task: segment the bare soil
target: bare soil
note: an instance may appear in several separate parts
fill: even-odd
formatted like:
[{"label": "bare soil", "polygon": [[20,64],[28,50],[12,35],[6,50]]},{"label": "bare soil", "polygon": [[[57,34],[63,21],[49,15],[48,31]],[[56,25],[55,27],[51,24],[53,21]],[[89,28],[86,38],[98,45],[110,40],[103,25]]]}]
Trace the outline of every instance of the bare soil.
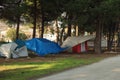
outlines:
[{"label": "bare soil", "polygon": [[100,57],[105,58],[115,56],[120,54],[116,53],[108,53],[110,52],[106,53],[96,54],[92,51],[87,51],[89,52],[78,53],[74,53],[64,52],[57,54],[50,54],[46,56],[42,57],[35,54],[36,53],[31,53],[30,52],[29,57],[25,57],[21,58],[12,59],[0,58],[0,63],[5,63],[20,62],[38,62],[49,61],[53,61],[60,58],[66,58],[70,57],[81,58],[87,58],[85,59],[95,57]]}]

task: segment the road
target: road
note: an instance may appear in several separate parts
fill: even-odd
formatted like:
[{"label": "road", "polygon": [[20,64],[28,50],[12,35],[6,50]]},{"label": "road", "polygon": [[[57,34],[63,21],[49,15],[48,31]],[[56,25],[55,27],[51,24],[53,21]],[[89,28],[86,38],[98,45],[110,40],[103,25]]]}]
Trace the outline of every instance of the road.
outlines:
[{"label": "road", "polygon": [[49,76],[37,79],[38,80],[120,80],[120,56],[115,56],[117,57],[113,57],[105,59],[97,63],[94,63],[90,65],[88,65],[81,67],[76,68],[66,71],[59,73]]}]

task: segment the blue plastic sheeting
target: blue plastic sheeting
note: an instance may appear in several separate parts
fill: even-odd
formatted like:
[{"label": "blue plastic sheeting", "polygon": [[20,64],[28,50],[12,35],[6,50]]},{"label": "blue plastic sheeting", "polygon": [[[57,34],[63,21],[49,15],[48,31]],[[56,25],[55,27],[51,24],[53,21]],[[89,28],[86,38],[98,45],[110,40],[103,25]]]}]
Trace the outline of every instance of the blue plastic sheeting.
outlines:
[{"label": "blue plastic sheeting", "polygon": [[14,42],[18,45],[15,49],[16,51],[17,48],[21,48],[21,47],[25,46],[25,42],[19,39]]},{"label": "blue plastic sheeting", "polygon": [[46,39],[40,38],[35,38],[28,40],[25,42],[28,49],[33,51],[40,56],[44,56],[48,54],[56,54],[66,49],[67,48],[61,48],[57,43],[50,41]]}]

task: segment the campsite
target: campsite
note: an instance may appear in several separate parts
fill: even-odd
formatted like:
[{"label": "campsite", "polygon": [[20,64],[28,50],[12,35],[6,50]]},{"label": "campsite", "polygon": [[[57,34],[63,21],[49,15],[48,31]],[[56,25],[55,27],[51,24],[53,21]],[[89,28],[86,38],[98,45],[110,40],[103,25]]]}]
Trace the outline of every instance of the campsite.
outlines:
[{"label": "campsite", "polygon": [[[94,37],[93,35],[89,35],[87,36],[69,37],[62,43],[64,44],[60,46],[59,44],[54,42],[47,39],[41,38],[35,38],[27,40],[17,40],[13,42],[5,43],[1,44],[0,49],[0,80],[7,80],[5,79],[14,80],[35,80],[38,78],[39,78],[54,74],[71,69],[78,67],[84,66],[90,64],[101,61],[103,59],[119,55],[117,51],[117,53],[109,53],[111,52],[104,53],[108,50],[104,47],[106,46],[101,46],[103,47],[102,51],[104,51],[100,54],[96,54],[94,51],[93,45],[92,47],[90,46],[94,44],[89,45],[89,40],[94,39]],[[13,75],[15,76],[12,76]]]},{"label": "campsite", "polygon": [[[104,60],[102,59],[120,55],[117,53],[113,53],[107,52],[109,53],[103,53],[105,52],[105,48],[104,51],[102,54],[98,54],[94,53],[95,52],[88,47],[90,46],[83,46],[84,49],[82,50],[81,46],[76,46],[82,42],[85,42],[91,38],[87,36],[86,38],[86,35],[84,39],[84,36],[81,40],[81,42],[77,42],[77,39],[74,45],[71,41],[71,40],[73,40],[68,38],[69,41],[66,41],[70,44],[65,43],[67,42],[63,43],[67,46],[63,48],[62,48],[57,44],[46,39],[34,39],[28,40],[25,42],[21,40],[17,40],[17,41],[4,44],[0,47],[1,51],[2,51],[3,48],[4,57],[3,58],[1,54],[0,61],[0,80],[7,80],[5,79],[14,80],[35,80],[38,78],[44,77],[49,75],[56,74],[60,72],[64,71],[78,67],[84,66],[90,64]],[[70,45],[71,45],[71,47],[67,47]],[[87,47],[86,51],[85,48],[85,47]],[[15,46],[11,46],[11,44],[13,45]],[[59,52],[56,52],[57,51]],[[12,76],[13,75],[15,76]]]},{"label": "campsite", "polygon": [[[80,35],[80,37],[76,37],[76,42],[72,42],[72,36],[69,40],[70,36],[65,42],[64,41],[62,46],[60,46],[56,43],[46,39],[40,38],[35,38],[28,40],[25,41],[21,40],[17,40],[14,42],[7,43],[0,46],[1,53],[0,62],[0,69],[1,67],[0,74],[0,80],[7,80],[5,79],[14,80],[35,80],[38,78],[39,78],[54,74],[71,69],[78,67],[84,66],[90,64],[100,61],[106,58],[116,56],[120,54],[116,53],[112,53],[108,52],[109,53],[103,53],[107,50],[106,49],[102,50],[105,51],[101,54],[98,54],[94,53],[93,48],[92,51],[89,45],[88,47],[87,40],[95,38],[92,36],[82,36],[82,39]],[[86,42],[86,44],[80,45],[80,44],[84,42]],[[75,38],[74,36],[73,40]],[[78,43],[77,41],[78,38]],[[70,41],[67,41],[68,40]],[[12,76],[13,75],[15,76]]]},{"label": "campsite", "polygon": [[[119,57],[120,49],[120,0],[98,0],[100,1],[94,0],[56,0],[0,0],[0,80],[53,80],[55,78],[47,79],[47,76],[52,75],[56,75],[60,73],[78,68],[81,70],[75,70],[75,75],[74,73],[66,74],[64,79],[60,78],[54,80],[82,80],[93,80],[95,79],[108,80],[112,79],[111,76],[119,80],[116,75],[120,72],[120,63],[114,64],[115,61],[120,61]],[[86,72],[86,70],[94,75],[91,77],[91,74],[83,73],[76,73],[80,71]],[[106,64],[106,60],[108,64],[109,62],[109,66]],[[104,72],[105,69],[109,71]],[[100,71],[100,74],[96,74]],[[110,67],[106,68],[103,66]],[[95,66],[92,64],[97,64]],[[91,65],[93,66],[91,70]],[[95,71],[99,70],[98,72]],[[105,75],[101,74],[104,73]]]}]

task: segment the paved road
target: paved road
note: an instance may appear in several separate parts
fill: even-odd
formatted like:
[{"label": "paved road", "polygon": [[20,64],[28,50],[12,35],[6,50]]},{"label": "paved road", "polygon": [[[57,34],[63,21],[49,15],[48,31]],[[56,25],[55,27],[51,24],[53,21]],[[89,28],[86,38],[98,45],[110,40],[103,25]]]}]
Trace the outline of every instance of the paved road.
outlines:
[{"label": "paved road", "polygon": [[120,56],[115,57],[110,58],[100,61],[100,62],[85,66],[77,68],[63,72],[53,75],[38,79],[36,80],[120,80]]}]

